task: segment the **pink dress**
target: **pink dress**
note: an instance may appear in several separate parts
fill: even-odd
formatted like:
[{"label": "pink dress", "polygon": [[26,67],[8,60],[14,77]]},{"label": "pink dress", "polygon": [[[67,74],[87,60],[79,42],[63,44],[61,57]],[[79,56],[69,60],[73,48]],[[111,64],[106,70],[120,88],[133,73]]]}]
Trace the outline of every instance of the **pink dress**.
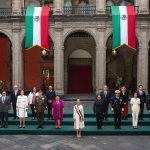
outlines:
[{"label": "pink dress", "polygon": [[59,120],[60,120],[60,124],[62,124],[63,116],[63,112],[64,104],[62,100],[59,100],[58,102],[55,100],[54,100],[52,105],[53,111],[53,118],[55,122],[56,125],[56,121]]}]

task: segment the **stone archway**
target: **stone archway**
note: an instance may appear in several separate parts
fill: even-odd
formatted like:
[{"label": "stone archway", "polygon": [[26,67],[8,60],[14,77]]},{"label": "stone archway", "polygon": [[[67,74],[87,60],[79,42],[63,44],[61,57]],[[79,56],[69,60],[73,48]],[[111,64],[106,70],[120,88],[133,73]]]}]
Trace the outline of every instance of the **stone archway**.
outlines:
[{"label": "stone archway", "polygon": [[92,58],[91,54],[87,51],[85,50],[80,49],[73,51],[70,55],[68,59],[68,90],[67,90],[69,94],[80,93],[93,93],[92,76]]},{"label": "stone archway", "polygon": [[110,90],[113,90],[117,88],[116,86],[117,78],[117,77],[121,77],[122,79],[121,85],[125,85],[126,86],[128,90],[135,91],[137,87],[137,58],[138,50],[133,50],[130,48],[126,46],[123,46],[117,49],[117,54],[114,56],[112,53],[112,34],[108,39],[106,44],[107,48],[106,55],[106,84],[109,86]]},{"label": "stone archway", "polygon": [[[77,94],[94,93],[96,89],[96,58],[95,41],[93,37],[87,32],[80,30],[82,31],[76,31],[68,35],[65,41],[64,46],[64,71],[65,69],[64,78],[65,94]],[[91,68],[91,76],[88,83],[91,82],[89,89],[87,89],[83,86],[82,85],[82,90],[75,90],[73,91],[69,89],[71,85],[70,86],[71,82],[70,79],[73,81],[78,80],[73,77],[71,78],[73,71],[77,70],[77,72],[84,69],[86,70],[87,68],[87,71],[89,66],[89,71]],[[79,81],[79,84],[76,85],[76,89],[79,89],[80,83]],[[83,71],[79,72],[83,75],[84,71],[82,72]],[[89,72],[89,77],[90,75],[90,70]],[[85,85],[85,83],[82,84]]]},{"label": "stone archway", "polygon": [[1,32],[0,35],[0,71],[1,69],[0,77],[0,81],[1,79],[4,83],[4,89],[11,90],[12,86],[12,44],[8,36],[5,34]]}]

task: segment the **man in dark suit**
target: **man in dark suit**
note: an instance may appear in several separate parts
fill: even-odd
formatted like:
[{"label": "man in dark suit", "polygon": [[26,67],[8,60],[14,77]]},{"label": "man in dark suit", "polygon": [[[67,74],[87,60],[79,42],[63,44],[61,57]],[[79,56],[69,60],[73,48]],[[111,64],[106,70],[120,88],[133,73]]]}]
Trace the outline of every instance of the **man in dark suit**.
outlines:
[{"label": "man in dark suit", "polygon": [[123,107],[123,102],[120,96],[120,91],[118,90],[115,91],[115,96],[112,100],[112,112],[114,115],[114,123],[115,129],[121,129],[121,117],[124,110]]},{"label": "man in dark suit", "polygon": [[111,94],[109,90],[108,91],[108,87],[106,84],[104,87],[104,90],[100,92],[100,95],[104,102],[105,108],[105,120],[107,120],[108,114],[109,102],[110,104],[111,98]]},{"label": "man in dark suit", "polygon": [[10,97],[8,96],[6,96],[6,91],[3,91],[2,93],[2,97],[0,97],[0,110],[1,124],[1,128],[7,128],[8,126],[8,110],[10,110]]},{"label": "man in dark suit", "polygon": [[93,110],[96,115],[97,128],[100,129],[101,129],[103,118],[104,108],[104,104],[103,99],[102,101],[100,94],[99,96],[98,94],[97,99],[94,103],[93,108]]},{"label": "man in dark suit", "polygon": [[143,89],[143,85],[139,85],[139,88],[137,92],[138,97],[140,100],[140,119],[143,120],[144,104],[146,103],[146,95]]},{"label": "man in dark suit", "polygon": [[17,98],[20,94],[20,92],[17,85],[14,85],[13,91],[11,93],[11,100],[13,108],[14,115],[14,119],[16,119],[16,106]]},{"label": "man in dark suit", "polygon": [[52,86],[49,86],[49,89],[46,93],[47,102],[48,112],[48,119],[49,121],[51,117],[52,120],[52,104],[56,96],[55,91],[54,91]]}]

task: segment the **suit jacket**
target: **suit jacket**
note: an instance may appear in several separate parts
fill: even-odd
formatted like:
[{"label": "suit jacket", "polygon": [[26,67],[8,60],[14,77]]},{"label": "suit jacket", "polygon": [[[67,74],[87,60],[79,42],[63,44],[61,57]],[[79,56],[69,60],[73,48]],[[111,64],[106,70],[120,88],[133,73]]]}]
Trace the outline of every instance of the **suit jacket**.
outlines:
[{"label": "suit jacket", "polygon": [[139,91],[138,89],[137,93],[139,100],[140,98],[140,103],[142,104],[146,103],[146,95],[144,91],[143,92],[141,96]]},{"label": "suit jacket", "polygon": [[123,101],[120,96],[119,99],[115,97],[112,99],[112,107],[115,114],[121,114],[123,106]]},{"label": "suit jacket", "polygon": [[147,110],[150,110],[150,96],[148,96],[146,102]]},{"label": "suit jacket", "polygon": [[121,91],[120,96],[122,99],[123,103],[128,104],[129,98],[129,97],[127,90],[123,96],[123,93]]},{"label": "suit jacket", "polygon": [[106,98],[103,90],[102,92],[101,90],[100,95],[102,99],[103,99],[105,104],[109,104],[111,100],[111,95],[110,91],[107,91],[107,93]]},{"label": "suit jacket", "polygon": [[48,102],[50,101],[48,100],[51,100],[53,102],[56,96],[55,91],[52,90],[51,93],[49,90],[46,92],[47,104],[52,104]]},{"label": "suit jacket", "polygon": [[102,100],[98,101],[97,99],[94,103],[93,108],[94,113],[96,113],[103,114],[104,112],[104,101]]},{"label": "suit jacket", "polygon": [[10,97],[8,96],[6,96],[3,104],[2,98],[4,97],[0,97],[0,112],[8,112],[8,109],[9,111],[11,107],[10,104]]},{"label": "suit jacket", "polygon": [[11,102],[14,104],[18,103],[17,102],[17,98],[20,94],[20,93],[19,89],[16,95],[15,96],[15,92],[14,89],[11,93]]}]

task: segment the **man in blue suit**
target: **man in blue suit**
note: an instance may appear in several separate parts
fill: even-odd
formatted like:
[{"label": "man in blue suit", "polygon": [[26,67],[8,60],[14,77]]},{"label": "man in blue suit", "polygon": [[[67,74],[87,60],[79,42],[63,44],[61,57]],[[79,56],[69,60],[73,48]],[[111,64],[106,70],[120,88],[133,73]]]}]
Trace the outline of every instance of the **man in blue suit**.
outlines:
[{"label": "man in blue suit", "polygon": [[107,120],[108,114],[109,102],[110,104],[111,98],[111,94],[109,90],[108,91],[108,86],[106,85],[104,85],[104,90],[100,92],[100,95],[104,102],[105,112],[104,110],[105,117],[104,115],[105,119],[106,120]]}]

